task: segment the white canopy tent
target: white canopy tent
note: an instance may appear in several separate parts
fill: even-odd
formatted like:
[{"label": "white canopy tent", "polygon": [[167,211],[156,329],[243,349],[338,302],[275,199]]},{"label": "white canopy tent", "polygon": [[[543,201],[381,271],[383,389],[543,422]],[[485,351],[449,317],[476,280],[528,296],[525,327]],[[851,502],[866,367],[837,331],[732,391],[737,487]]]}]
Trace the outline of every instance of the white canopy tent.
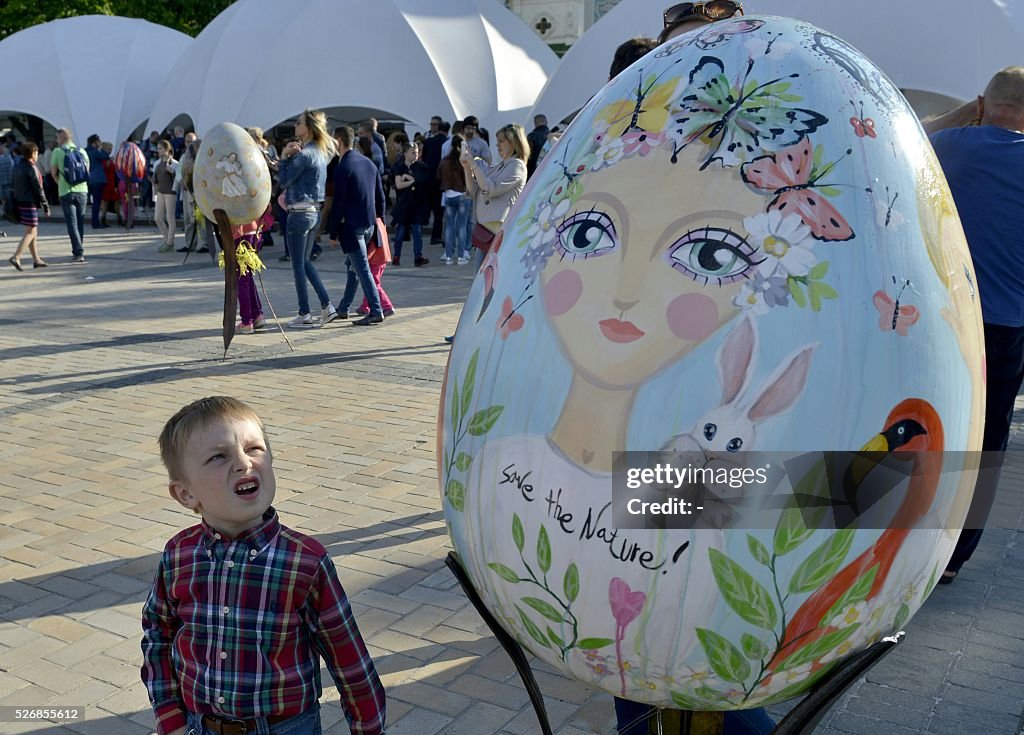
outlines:
[{"label": "white canopy tent", "polygon": [[56,127],[70,127],[76,139],[82,141],[94,132],[117,145],[145,120],[155,101],[167,73],[192,41],[189,36],[162,26],[136,19],[99,15],[90,15],[52,21],[28,28],[0,41],[0,69],[6,70],[0,77],[0,109],[7,113],[28,113],[42,118]]},{"label": "white canopy tent", "polygon": [[[966,6],[963,0],[862,0],[854,2],[811,0],[750,0],[744,4],[750,14],[786,16],[803,19],[846,40],[875,62],[914,103],[930,100],[932,105],[948,100],[947,108],[980,94],[992,74],[1006,66],[1024,63],[1024,4],[1017,0],[972,0]],[[615,47],[632,36],[657,36],[662,26],[662,12],[671,2],[656,3],[649,0],[622,0],[573,45],[539,97],[533,111],[546,114],[551,122],[562,120],[581,108],[593,94],[605,84]]]},{"label": "white canopy tent", "polygon": [[357,108],[377,110],[383,115],[425,125],[434,114],[450,120],[476,114],[484,126],[494,128],[508,122],[523,122],[558,58],[521,20],[494,0],[376,0],[372,2],[305,0],[283,3],[272,0],[239,0],[213,20],[174,67],[150,116],[150,127],[160,128],[182,113],[190,115],[199,133],[224,120],[267,128],[294,116],[306,108]]}]

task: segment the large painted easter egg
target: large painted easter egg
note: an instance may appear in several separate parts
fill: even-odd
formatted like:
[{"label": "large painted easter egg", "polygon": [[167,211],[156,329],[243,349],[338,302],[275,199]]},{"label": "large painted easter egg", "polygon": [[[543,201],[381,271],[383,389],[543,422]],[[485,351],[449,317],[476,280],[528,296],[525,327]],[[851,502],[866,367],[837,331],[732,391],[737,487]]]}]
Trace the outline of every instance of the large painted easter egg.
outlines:
[{"label": "large painted easter egg", "polygon": [[[439,415],[438,466],[446,520],[456,553],[489,610],[522,645],[564,674],[618,696],[668,707],[716,710],[746,708],[799,695],[843,659],[904,626],[934,586],[952,551],[976,478],[956,463],[981,442],[983,340],[971,259],[943,176],[913,111],[885,75],[845,41],[796,20],[750,16],[706,26],[658,48],[601,89],[542,162],[512,210],[465,303],[449,361]],[[882,523],[817,525],[793,505],[777,506],[770,522],[682,528],[628,527],[613,516],[615,453],[663,449],[689,449],[710,464],[743,452],[869,451],[902,461],[906,476]],[[819,486],[820,463],[780,481],[793,489]]]},{"label": "large painted easter egg", "polygon": [[193,178],[196,203],[205,217],[213,219],[215,209],[224,210],[233,225],[250,223],[262,216],[270,201],[271,179],[265,157],[248,133],[238,125],[227,122],[214,126],[201,139],[201,146],[195,162]]},{"label": "large painted easter egg", "polygon": [[114,167],[123,179],[135,183],[140,183],[144,180],[146,173],[146,159],[139,146],[133,142],[125,141],[114,156]]}]

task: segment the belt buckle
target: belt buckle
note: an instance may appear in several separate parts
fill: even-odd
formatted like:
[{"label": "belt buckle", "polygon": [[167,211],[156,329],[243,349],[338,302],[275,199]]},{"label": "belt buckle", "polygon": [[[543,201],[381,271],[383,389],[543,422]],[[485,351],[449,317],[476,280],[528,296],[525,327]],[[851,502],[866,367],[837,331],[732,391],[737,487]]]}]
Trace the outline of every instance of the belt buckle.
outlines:
[{"label": "belt buckle", "polygon": [[209,728],[221,735],[247,735],[249,728],[246,720],[233,718],[229,718],[212,715],[207,715],[206,718],[211,719],[216,726]]}]

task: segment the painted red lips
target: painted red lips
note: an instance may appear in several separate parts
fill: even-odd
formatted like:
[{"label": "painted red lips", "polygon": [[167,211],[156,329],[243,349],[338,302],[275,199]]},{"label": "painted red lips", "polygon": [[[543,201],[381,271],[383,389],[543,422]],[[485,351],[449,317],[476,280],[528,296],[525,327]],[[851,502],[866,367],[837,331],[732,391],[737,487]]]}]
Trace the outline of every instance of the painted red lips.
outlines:
[{"label": "painted red lips", "polygon": [[607,319],[599,322],[599,326],[602,333],[607,339],[615,343],[622,344],[630,343],[639,339],[646,334],[631,322],[614,319]]}]

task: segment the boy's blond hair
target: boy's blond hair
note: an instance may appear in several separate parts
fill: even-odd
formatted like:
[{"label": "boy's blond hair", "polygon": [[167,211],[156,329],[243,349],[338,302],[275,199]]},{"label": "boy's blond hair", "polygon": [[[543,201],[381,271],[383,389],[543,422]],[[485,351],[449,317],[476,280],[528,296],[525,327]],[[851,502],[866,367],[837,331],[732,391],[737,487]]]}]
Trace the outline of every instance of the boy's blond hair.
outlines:
[{"label": "boy's blond hair", "polygon": [[244,403],[234,398],[225,396],[212,396],[197,400],[179,410],[165,425],[158,440],[161,457],[171,480],[179,480],[184,477],[183,462],[186,445],[193,433],[217,419],[225,419],[245,421],[250,420],[259,425],[269,452],[270,448],[264,424],[254,410]]}]

